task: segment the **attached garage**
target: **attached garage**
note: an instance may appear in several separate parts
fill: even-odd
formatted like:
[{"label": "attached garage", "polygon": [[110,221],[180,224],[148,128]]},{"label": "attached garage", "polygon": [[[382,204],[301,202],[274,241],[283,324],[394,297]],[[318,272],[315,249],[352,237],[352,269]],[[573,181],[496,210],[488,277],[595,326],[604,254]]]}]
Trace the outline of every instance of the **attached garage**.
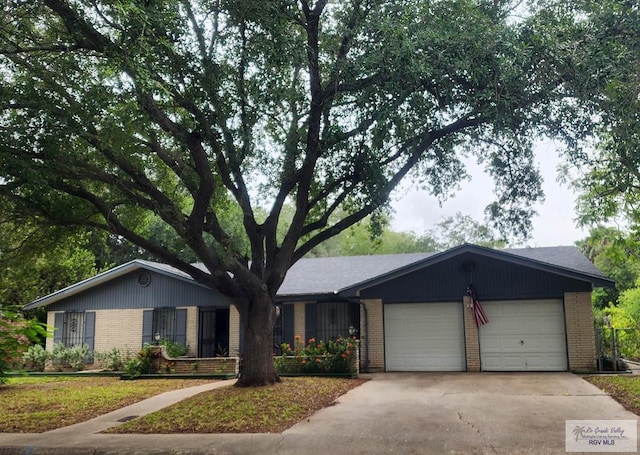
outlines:
[{"label": "attached garage", "polygon": [[545,300],[501,301],[482,302],[482,305],[490,323],[479,327],[480,345],[480,361],[482,371],[566,371],[568,367],[563,301],[555,299]]},{"label": "attached garage", "polygon": [[464,371],[466,367],[464,341],[463,310],[461,302],[389,304],[384,307],[385,344],[386,371]]}]

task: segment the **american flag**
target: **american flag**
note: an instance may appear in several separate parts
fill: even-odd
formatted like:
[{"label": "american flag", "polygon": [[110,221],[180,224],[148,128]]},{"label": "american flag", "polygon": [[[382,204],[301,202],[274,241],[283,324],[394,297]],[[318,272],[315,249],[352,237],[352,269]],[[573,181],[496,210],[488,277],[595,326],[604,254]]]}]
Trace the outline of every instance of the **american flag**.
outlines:
[{"label": "american flag", "polygon": [[471,299],[475,322],[477,327],[485,324],[489,322],[489,321],[476,295],[472,285],[467,286],[467,293]]}]

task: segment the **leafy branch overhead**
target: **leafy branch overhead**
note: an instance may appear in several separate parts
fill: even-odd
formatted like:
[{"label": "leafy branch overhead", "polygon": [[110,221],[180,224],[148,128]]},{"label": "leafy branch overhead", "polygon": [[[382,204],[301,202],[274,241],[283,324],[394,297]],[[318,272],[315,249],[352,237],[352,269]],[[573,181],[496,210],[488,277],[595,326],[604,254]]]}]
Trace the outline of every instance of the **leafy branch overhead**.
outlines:
[{"label": "leafy branch overhead", "polygon": [[[524,2],[465,0],[422,1],[358,0],[337,1],[157,0],[146,1],[42,0],[7,0],[0,11],[0,194],[14,208],[16,217],[25,213],[42,222],[107,230],[231,297],[242,318],[247,341],[255,332],[265,345],[275,315],[271,304],[290,266],[317,246],[365,218],[381,214],[398,183],[407,178],[441,198],[449,196],[467,173],[463,160],[471,156],[494,177],[496,201],[486,209],[503,234],[528,235],[534,204],[543,197],[530,145],[543,133],[566,139],[570,145],[588,136],[595,111],[583,108],[589,88],[578,76],[592,48],[583,46],[595,17],[578,2]],[[193,267],[174,243],[152,240],[139,226],[151,215],[177,234],[208,271]],[[286,205],[295,207],[285,224]]]}]

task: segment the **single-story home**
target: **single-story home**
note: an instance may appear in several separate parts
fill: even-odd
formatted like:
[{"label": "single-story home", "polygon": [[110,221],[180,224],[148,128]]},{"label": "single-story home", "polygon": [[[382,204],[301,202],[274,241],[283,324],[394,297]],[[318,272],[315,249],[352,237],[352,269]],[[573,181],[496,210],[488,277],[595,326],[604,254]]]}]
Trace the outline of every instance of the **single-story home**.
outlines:
[{"label": "single-story home", "polygon": [[[292,267],[276,298],[281,310],[275,329],[274,346],[287,342],[293,344],[295,338],[325,340],[353,334],[360,339],[362,368],[368,371],[561,371],[592,370],[596,368],[596,355],[591,297],[593,287],[612,287],[615,283],[603,275],[576,247],[552,247],[497,250],[467,244],[439,253],[425,253],[302,259]],[[30,303],[25,309],[47,306],[49,324],[55,328],[54,337],[46,341],[48,350],[58,341],[68,345],[87,343],[92,351],[106,351],[114,347],[135,351],[144,344],[163,339],[186,344],[192,356],[238,355],[243,350],[239,315],[227,297],[195,282],[190,276],[170,266],[148,261],[134,260]],[[489,322],[476,321],[481,308]]]}]

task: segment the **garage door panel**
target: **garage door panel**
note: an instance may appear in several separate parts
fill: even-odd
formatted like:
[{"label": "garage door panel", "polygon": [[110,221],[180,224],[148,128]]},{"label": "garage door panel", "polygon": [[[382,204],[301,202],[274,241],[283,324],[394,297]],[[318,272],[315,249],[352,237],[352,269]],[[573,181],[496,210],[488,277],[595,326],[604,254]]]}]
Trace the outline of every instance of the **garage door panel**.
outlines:
[{"label": "garage door panel", "polygon": [[480,327],[480,340],[481,366],[484,371],[563,371],[567,369],[566,345],[562,300],[543,300],[541,301],[522,301],[488,302],[482,303],[490,323]]},{"label": "garage door panel", "polygon": [[390,371],[461,371],[465,370],[464,349],[464,338],[462,322],[462,305],[458,302],[451,303],[397,304],[385,305],[385,347],[386,369]]}]

